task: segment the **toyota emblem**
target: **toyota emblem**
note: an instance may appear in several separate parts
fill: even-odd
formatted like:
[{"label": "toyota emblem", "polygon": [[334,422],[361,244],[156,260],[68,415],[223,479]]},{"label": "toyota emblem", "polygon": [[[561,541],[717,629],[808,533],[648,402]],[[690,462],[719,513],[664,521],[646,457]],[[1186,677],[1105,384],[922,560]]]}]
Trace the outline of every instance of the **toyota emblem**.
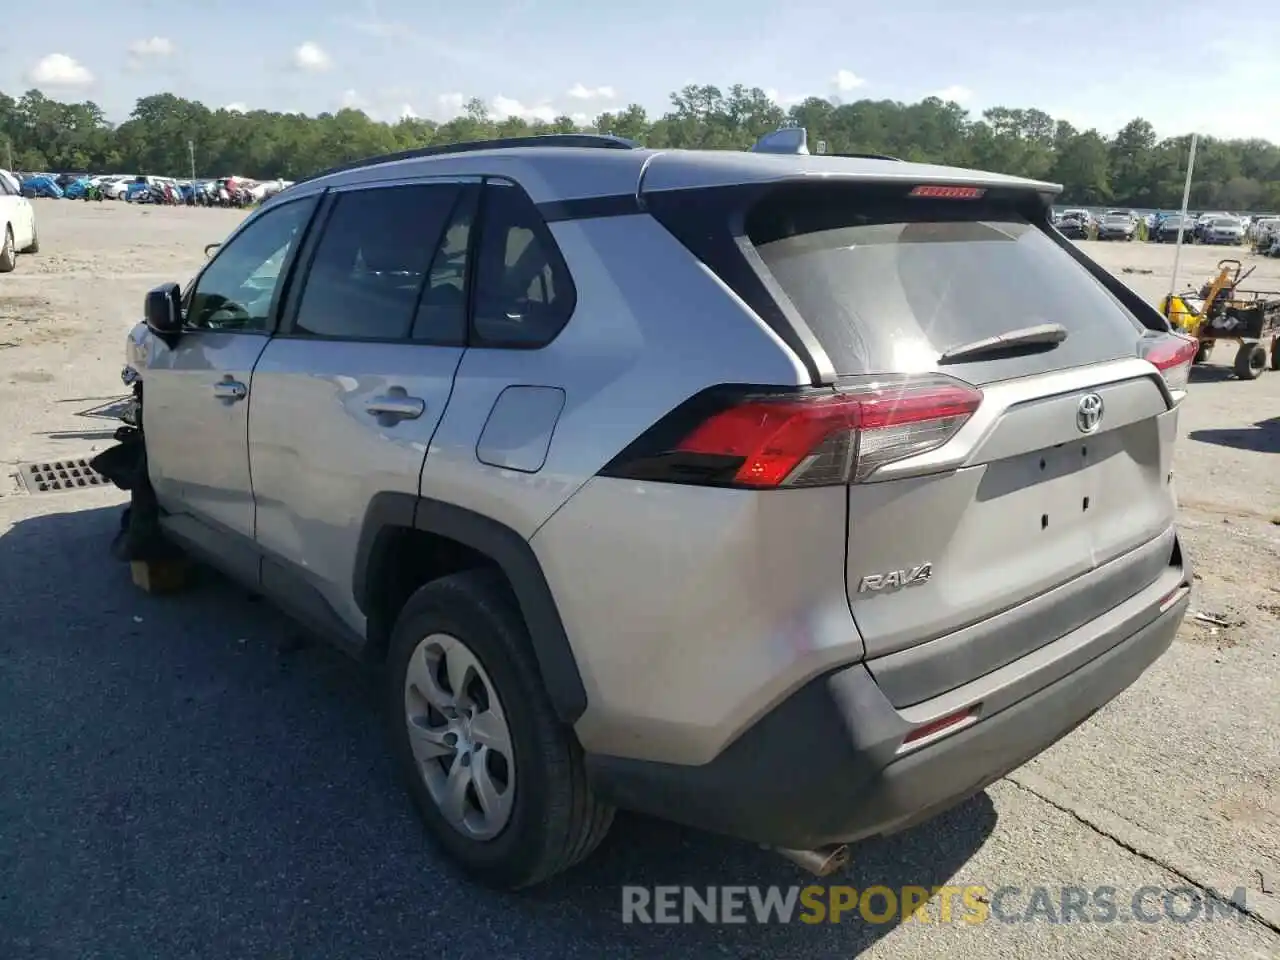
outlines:
[{"label": "toyota emblem", "polygon": [[1081,433],[1088,434],[1095,432],[1099,427],[1104,411],[1104,403],[1102,397],[1095,393],[1090,393],[1081,398],[1078,404],[1076,419],[1077,427]]}]

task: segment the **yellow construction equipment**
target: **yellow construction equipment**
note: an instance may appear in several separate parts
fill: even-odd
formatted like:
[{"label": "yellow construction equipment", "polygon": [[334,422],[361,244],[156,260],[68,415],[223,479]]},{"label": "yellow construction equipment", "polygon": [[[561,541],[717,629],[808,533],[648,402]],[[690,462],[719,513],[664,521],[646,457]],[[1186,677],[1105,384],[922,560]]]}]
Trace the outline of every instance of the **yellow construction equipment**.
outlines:
[{"label": "yellow construction equipment", "polygon": [[1195,338],[1200,343],[1195,363],[1205,363],[1217,341],[1236,342],[1238,346],[1233,366],[1238,377],[1249,380],[1256,379],[1268,367],[1268,344],[1271,370],[1280,370],[1280,292],[1242,291],[1238,285],[1250,276],[1256,267],[1243,272],[1241,261],[1226,258],[1218,263],[1218,274],[1196,291],[1166,296],[1160,303],[1160,309],[1173,328]]}]

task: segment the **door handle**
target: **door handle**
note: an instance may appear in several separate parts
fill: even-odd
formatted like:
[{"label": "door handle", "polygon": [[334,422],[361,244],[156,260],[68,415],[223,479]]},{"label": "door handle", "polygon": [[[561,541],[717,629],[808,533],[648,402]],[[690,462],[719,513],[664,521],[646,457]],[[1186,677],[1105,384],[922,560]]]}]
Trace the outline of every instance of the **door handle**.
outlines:
[{"label": "door handle", "polygon": [[395,391],[383,396],[374,398],[367,403],[365,409],[370,415],[391,420],[417,419],[422,416],[425,411],[425,401],[421,398],[409,396],[403,392]]},{"label": "door handle", "polygon": [[247,385],[235,380],[229,376],[214,384],[213,389],[214,396],[221,400],[236,401],[244,399],[247,395]]}]

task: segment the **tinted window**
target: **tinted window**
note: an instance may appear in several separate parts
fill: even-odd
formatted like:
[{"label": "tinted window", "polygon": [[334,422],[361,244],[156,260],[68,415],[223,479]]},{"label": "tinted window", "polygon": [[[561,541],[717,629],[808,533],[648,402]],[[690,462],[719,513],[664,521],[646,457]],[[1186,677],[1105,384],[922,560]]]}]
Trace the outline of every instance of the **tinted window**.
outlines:
[{"label": "tinted window", "polygon": [[939,354],[948,348],[1039,324],[1058,323],[1068,328],[1068,339],[1055,348],[1030,355],[947,366],[955,374],[979,382],[1134,355],[1139,322],[1050,236],[1020,216],[1012,205],[973,205],[971,201],[870,200],[863,202],[849,191],[781,190],[751,212],[747,230],[766,266],[819,339],[839,373],[919,372],[934,369]]},{"label": "tinted window", "polygon": [[466,188],[461,192],[434,256],[413,326],[412,337],[415,341],[460,345],[466,343],[467,285],[471,236],[479,195],[479,189]]},{"label": "tinted window", "polygon": [[474,341],[478,346],[539,347],[551,341],[568,321],[574,307],[574,291],[566,267],[550,233],[532,201],[518,187],[502,184],[489,184],[485,192],[477,257],[473,322]]},{"label": "tinted window", "polygon": [[294,327],[296,333],[354,339],[403,339],[409,336],[428,274],[460,190],[455,184],[429,184],[357,190],[339,194],[310,264]]},{"label": "tinted window", "polygon": [[279,285],[282,268],[301,231],[309,219],[315,204],[315,198],[305,198],[264,211],[218,251],[215,258],[198,278],[190,299],[186,319],[187,325],[200,328],[263,331],[269,328],[271,306]]}]

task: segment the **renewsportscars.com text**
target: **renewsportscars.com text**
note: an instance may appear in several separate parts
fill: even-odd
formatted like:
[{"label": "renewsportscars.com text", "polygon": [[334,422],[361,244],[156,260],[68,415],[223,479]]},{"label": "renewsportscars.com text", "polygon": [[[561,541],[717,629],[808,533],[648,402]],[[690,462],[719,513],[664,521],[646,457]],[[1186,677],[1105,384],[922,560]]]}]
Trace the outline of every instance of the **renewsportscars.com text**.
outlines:
[{"label": "renewsportscars.com text", "polygon": [[980,886],[898,887],[806,886],[717,886],[700,888],[676,886],[623,886],[622,891],[622,919],[624,923],[677,924],[897,923],[901,922],[982,924],[989,923],[1107,924],[1112,923],[1190,923],[1244,919],[1245,888],[1238,888],[1228,896],[1188,886],[1169,888],[1147,886],[1129,890],[1113,887]]}]

